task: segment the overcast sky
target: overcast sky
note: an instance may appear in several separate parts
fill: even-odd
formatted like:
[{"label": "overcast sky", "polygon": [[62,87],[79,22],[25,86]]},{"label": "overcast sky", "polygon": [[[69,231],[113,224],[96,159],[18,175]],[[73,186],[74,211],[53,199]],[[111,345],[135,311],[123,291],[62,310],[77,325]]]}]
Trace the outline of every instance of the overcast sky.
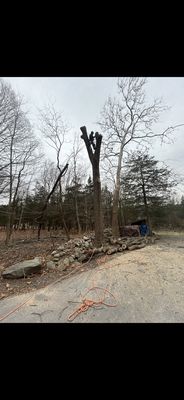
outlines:
[{"label": "overcast sky", "polygon": [[[27,107],[30,111],[30,117],[36,128],[38,111],[37,108],[41,108],[50,101],[55,102],[56,109],[63,112],[64,117],[72,127],[71,134],[77,131],[80,135],[80,126],[86,125],[88,132],[99,129],[96,124],[99,118],[100,112],[108,96],[115,96],[117,93],[117,78],[77,77],[72,78],[50,77],[46,78],[12,77],[4,77],[5,80],[10,83],[15,91],[23,95],[27,103]],[[165,104],[172,108],[162,115],[159,123],[155,129],[159,132],[170,126],[184,123],[184,78],[174,77],[160,78],[149,78],[146,87],[146,92],[149,101],[157,97],[162,97]],[[179,174],[183,175],[184,162],[183,158],[184,144],[184,126],[176,131],[174,135],[174,143],[171,145],[162,145],[158,142],[154,143],[150,152],[160,161],[164,161]],[[49,157],[53,158],[53,154],[48,150]],[[180,185],[180,194],[182,194],[183,187]]]}]

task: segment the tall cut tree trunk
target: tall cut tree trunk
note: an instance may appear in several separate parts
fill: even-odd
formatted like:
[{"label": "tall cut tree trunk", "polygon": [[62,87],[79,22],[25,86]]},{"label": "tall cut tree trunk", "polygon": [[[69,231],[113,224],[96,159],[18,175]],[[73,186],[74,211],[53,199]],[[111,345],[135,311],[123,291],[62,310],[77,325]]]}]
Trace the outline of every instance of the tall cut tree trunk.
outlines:
[{"label": "tall cut tree trunk", "polygon": [[101,196],[101,185],[100,176],[99,165],[95,165],[93,169],[93,175],[94,195],[94,215],[95,235],[95,242],[97,247],[100,247],[102,243],[102,238],[103,230],[102,225],[103,227],[102,220],[102,215]]},{"label": "tall cut tree trunk", "polygon": [[[101,247],[103,240],[103,231],[102,218],[101,195],[101,191],[100,172],[99,168],[100,156],[100,152],[102,139],[102,135],[97,132],[94,134],[92,131],[88,138],[86,126],[80,128],[82,132],[81,138],[84,140],[88,154],[90,160],[92,165],[93,178],[94,200],[94,214],[95,236],[95,243],[96,247]],[[93,142],[96,141],[96,143]]]}]

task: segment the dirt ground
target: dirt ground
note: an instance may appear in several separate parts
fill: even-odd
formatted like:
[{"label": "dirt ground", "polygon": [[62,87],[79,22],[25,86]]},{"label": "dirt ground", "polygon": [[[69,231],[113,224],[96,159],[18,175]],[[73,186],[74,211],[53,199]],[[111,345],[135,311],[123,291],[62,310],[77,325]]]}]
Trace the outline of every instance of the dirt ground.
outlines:
[{"label": "dirt ground", "polygon": [[[39,243],[36,238],[31,238],[23,232],[20,232],[17,238],[14,237],[14,242],[11,246],[6,247],[3,242],[3,234],[0,238],[0,273],[7,267],[17,262],[36,257],[36,256],[41,257],[43,266],[41,274],[34,274],[26,278],[20,279],[5,279],[0,276],[0,300],[13,295],[30,292],[36,289],[40,289],[61,278],[65,279],[72,274],[77,274],[81,272],[95,267],[101,263],[103,263],[103,257],[99,257],[98,259],[92,259],[90,263],[83,264],[79,267],[75,267],[70,266],[67,270],[62,272],[58,269],[50,271],[46,269],[46,260],[55,248],[66,241],[66,239],[59,231],[56,236],[51,238],[42,235],[42,238]],[[184,246],[184,233],[170,232],[158,232],[160,236],[160,240],[156,242],[164,251],[165,261],[168,266],[171,255],[176,267],[181,266],[181,255],[183,254]],[[119,255],[108,256],[108,259],[112,259],[119,257]],[[136,258],[136,250],[130,253],[134,253]],[[156,248],[156,245],[151,245]],[[160,261],[163,265],[163,260]]]},{"label": "dirt ground", "polygon": [[[5,279],[0,275],[0,300],[13,295],[34,291],[33,290],[42,288],[53,282],[63,276],[63,278],[69,274],[78,272],[79,268],[75,268],[70,267],[65,271],[62,272],[58,269],[50,271],[46,269],[46,262],[52,251],[56,249],[60,245],[66,243],[66,238],[62,232],[52,233],[52,238],[46,230],[42,235],[41,239],[38,243],[36,236],[36,232],[21,231],[14,233],[12,244],[7,247],[4,243],[5,235],[2,231],[0,234],[0,273],[6,268],[18,262],[39,257],[42,259],[42,273],[33,274],[23,279]],[[76,235],[71,235],[72,239]]]}]

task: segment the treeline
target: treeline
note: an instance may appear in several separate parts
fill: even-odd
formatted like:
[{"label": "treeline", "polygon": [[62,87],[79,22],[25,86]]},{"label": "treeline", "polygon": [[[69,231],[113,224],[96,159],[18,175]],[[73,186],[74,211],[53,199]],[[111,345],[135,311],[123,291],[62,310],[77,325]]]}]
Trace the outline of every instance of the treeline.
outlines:
[{"label": "treeline", "polygon": [[[67,233],[80,233],[94,230],[94,211],[93,184],[90,176],[85,185],[80,184],[67,186],[63,191],[62,200],[62,214],[60,206],[60,195],[58,189],[51,197],[43,217],[42,229],[50,231],[60,229]],[[28,229],[37,230],[40,213],[49,192],[44,186],[40,186],[37,182],[35,189],[23,199],[17,197],[15,209],[13,229]],[[149,215],[153,229],[167,228],[174,229],[184,229],[184,195],[180,202],[176,202],[174,198],[154,198],[151,203],[148,199],[149,209]],[[146,218],[144,202],[141,199],[141,191],[138,198],[136,192],[132,193],[130,197],[126,191],[127,198],[124,192],[120,197],[118,212],[118,218],[119,226],[128,225],[140,218]],[[113,192],[106,186],[102,188],[102,208],[103,224],[104,228],[111,226],[112,222]],[[0,205],[0,226],[6,228],[9,216],[9,209],[8,205]]]},{"label": "treeline", "polygon": [[[146,78],[120,78],[117,83],[118,97],[114,98],[109,97],[105,103],[100,115],[98,124],[100,132],[87,133],[86,127],[77,128],[77,134],[73,135],[61,112],[56,111],[55,107],[51,104],[44,107],[39,112],[38,123],[36,127],[40,132],[40,139],[36,136],[35,129],[31,124],[23,99],[15,93],[11,86],[0,78],[0,214],[0,227],[6,227],[6,244],[10,241],[13,229],[23,229],[27,227],[34,229],[63,229],[68,237],[72,230],[79,233],[95,229],[96,244],[100,246],[103,240],[103,228],[111,226],[114,238],[119,236],[119,226],[130,224],[138,219],[146,218],[150,226],[162,226],[183,227],[183,197],[180,204],[176,204],[173,199],[173,190],[178,181],[172,171],[149,155],[149,147],[157,138],[161,142],[169,139],[178,125],[167,127],[161,132],[155,133],[155,124],[159,119],[160,114],[166,110],[159,99],[155,99],[150,105],[146,100],[145,92]],[[43,154],[42,147],[43,143],[51,147],[56,161],[50,162],[48,154]],[[89,157],[87,164],[83,162],[82,157],[85,146]],[[88,171],[91,162],[92,172],[91,178]]]},{"label": "treeline", "polygon": [[[65,230],[65,225],[68,231],[81,232],[92,230],[94,229],[94,213],[93,184],[90,176],[85,185],[78,183],[75,185],[66,186],[62,194],[62,213],[60,206],[60,194],[57,188],[55,192],[48,203],[47,208],[44,214],[42,221],[43,222],[42,229],[54,230],[55,229],[61,229]],[[45,186],[40,186],[38,182],[32,194],[28,194],[25,199],[17,198],[15,209],[14,222],[14,229],[23,229],[28,228],[37,229],[39,217],[45,201],[49,193]],[[106,187],[102,189],[102,198],[104,221],[105,226],[110,226],[111,222],[112,204],[112,194]],[[0,205],[0,225],[6,227],[9,210],[8,205]]]}]

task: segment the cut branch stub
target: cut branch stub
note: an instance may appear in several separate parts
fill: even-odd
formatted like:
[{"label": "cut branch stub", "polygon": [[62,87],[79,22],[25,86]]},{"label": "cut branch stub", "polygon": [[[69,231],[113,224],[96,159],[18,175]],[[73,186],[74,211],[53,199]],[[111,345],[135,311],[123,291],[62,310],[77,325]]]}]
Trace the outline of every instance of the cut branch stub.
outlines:
[{"label": "cut branch stub", "polygon": [[[81,138],[84,140],[88,153],[91,163],[93,166],[96,162],[98,165],[100,156],[100,151],[102,139],[102,135],[97,132],[94,134],[93,130],[88,137],[87,130],[85,126],[84,126],[79,129],[83,132],[82,133]],[[95,140],[96,142],[96,143],[94,142]]]}]

